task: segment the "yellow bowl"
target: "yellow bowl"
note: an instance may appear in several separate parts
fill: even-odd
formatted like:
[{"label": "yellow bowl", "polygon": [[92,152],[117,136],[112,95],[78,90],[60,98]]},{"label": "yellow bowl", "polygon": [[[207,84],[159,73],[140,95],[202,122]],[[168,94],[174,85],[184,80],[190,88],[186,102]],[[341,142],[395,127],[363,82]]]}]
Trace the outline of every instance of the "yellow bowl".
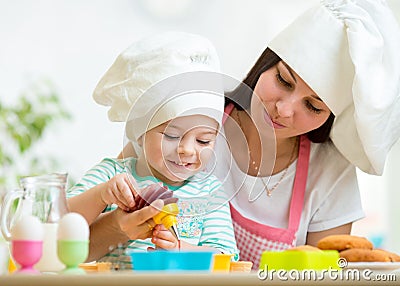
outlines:
[{"label": "yellow bowl", "polygon": [[212,267],[213,272],[228,272],[230,271],[231,257],[234,255],[232,254],[214,254],[213,257],[214,261],[213,262],[213,269]]}]

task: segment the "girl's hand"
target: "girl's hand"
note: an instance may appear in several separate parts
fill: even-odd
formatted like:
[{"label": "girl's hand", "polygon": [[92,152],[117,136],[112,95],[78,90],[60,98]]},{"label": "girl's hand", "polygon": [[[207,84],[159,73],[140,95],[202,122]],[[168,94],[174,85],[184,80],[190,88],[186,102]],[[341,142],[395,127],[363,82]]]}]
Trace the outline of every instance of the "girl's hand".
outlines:
[{"label": "girl's hand", "polygon": [[153,236],[151,241],[156,245],[156,247],[168,250],[175,250],[179,249],[179,244],[177,240],[170,231],[166,229],[163,225],[156,225],[154,228],[153,232]]},{"label": "girl's hand", "polygon": [[126,173],[122,173],[124,174],[119,174],[115,176],[105,183],[105,187],[102,188],[101,193],[101,198],[104,204],[109,205],[114,203],[120,208],[125,211],[128,211],[135,206],[135,197],[137,193],[134,186],[136,182],[132,175]]}]

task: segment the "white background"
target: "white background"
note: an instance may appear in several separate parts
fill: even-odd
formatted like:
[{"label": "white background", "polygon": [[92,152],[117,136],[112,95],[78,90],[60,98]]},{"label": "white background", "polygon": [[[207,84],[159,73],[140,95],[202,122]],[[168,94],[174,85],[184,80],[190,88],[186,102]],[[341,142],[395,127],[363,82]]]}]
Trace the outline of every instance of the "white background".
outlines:
[{"label": "white background", "polygon": [[[43,140],[35,148],[39,153],[58,157],[63,163],[63,168],[77,180],[89,168],[105,156],[117,156],[123,146],[123,123],[111,123],[106,116],[107,108],[96,104],[91,97],[94,88],[100,78],[114,61],[118,54],[136,40],[150,34],[168,30],[178,30],[200,34],[210,39],[215,45],[220,56],[223,72],[239,79],[243,78],[272,37],[304,10],[318,2],[317,0],[97,0],[0,0],[0,101],[12,103],[27,84],[37,78],[45,77],[54,82],[65,107],[72,115],[72,121],[57,124],[48,131]],[[396,202],[400,201],[398,178],[395,171],[399,167],[400,146],[395,146],[383,177],[377,178],[360,174],[360,182],[367,218],[355,225],[355,233],[371,236],[384,236],[384,246],[400,252],[400,224],[395,221],[395,217],[400,217],[400,212],[395,210]],[[400,0],[387,0],[398,19],[400,18]]]}]

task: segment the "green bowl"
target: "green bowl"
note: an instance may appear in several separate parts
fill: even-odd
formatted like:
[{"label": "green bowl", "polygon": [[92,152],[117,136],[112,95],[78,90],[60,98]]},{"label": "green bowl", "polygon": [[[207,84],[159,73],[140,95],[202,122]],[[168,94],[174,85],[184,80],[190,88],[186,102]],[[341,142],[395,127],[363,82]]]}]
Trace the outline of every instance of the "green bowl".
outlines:
[{"label": "green bowl", "polygon": [[339,255],[338,251],[334,250],[312,251],[290,250],[278,252],[272,251],[266,251],[262,253],[260,261],[260,270],[290,270],[294,269],[299,270],[311,269],[315,270],[336,269],[340,269],[339,264],[338,266]]}]

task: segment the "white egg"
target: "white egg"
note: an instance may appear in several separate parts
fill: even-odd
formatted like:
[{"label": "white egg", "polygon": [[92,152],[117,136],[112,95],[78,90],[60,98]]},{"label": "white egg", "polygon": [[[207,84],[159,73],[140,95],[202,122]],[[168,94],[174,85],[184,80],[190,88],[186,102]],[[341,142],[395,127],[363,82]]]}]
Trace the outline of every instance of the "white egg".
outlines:
[{"label": "white egg", "polygon": [[61,218],[59,222],[57,236],[58,240],[73,241],[87,241],[89,238],[89,227],[87,222],[85,218],[81,215],[77,213],[68,213]]},{"label": "white egg", "polygon": [[44,232],[43,225],[37,217],[30,215],[23,215],[15,224],[10,230],[11,234],[11,240],[24,240],[39,241],[43,240],[44,236]]}]

